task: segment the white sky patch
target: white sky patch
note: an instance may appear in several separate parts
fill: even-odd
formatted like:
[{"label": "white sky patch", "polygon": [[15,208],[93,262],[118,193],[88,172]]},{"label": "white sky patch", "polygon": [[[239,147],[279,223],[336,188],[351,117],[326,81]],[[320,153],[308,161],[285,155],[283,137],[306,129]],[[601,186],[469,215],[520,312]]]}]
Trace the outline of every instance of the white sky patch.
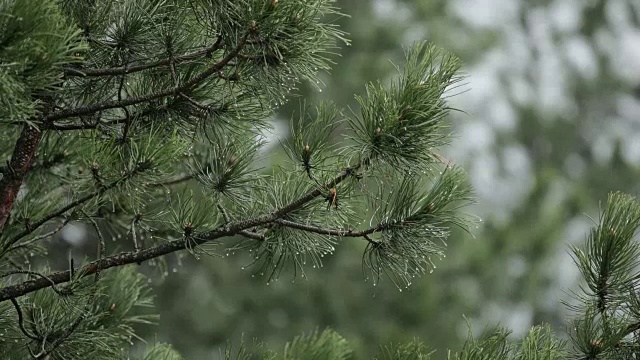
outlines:
[{"label": "white sky patch", "polygon": [[625,138],[622,144],[622,157],[626,162],[631,164],[640,165],[640,135],[637,131],[632,133]]},{"label": "white sky patch", "polygon": [[582,14],[581,12],[585,5],[583,0],[578,0],[582,2],[575,0],[557,0],[550,5],[549,10],[550,19],[554,29],[561,33],[573,33],[578,32],[581,24]]},{"label": "white sky patch", "polygon": [[591,45],[582,35],[575,35],[564,40],[562,46],[565,57],[570,66],[576,70],[581,77],[590,80],[595,79],[598,75],[598,67],[597,60]]},{"label": "white sky patch", "polygon": [[511,0],[507,1],[503,0],[454,0],[449,2],[450,8],[448,9],[470,26],[481,29],[492,29],[507,26],[513,22],[519,16],[520,2]]},{"label": "white sky patch", "polygon": [[410,10],[404,5],[395,0],[375,0],[373,3],[373,10],[377,18],[382,19],[386,19],[398,21],[404,21],[409,19],[411,15]]},{"label": "white sky patch", "polygon": [[532,85],[529,80],[522,76],[512,76],[507,79],[509,93],[515,104],[522,106],[531,104],[534,100],[535,96],[535,92]]},{"label": "white sky patch", "polygon": [[605,2],[605,16],[609,26],[614,32],[624,32],[633,26],[629,11],[630,10],[628,0],[609,0]]},{"label": "white sky patch", "polygon": [[466,156],[478,152],[488,151],[492,147],[495,142],[495,133],[486,123],[478,122],[469,122],[461,126],[458,131],[459,137],[466,140],[460,144],[460,148],[463,152],[462,156]]},{"label": "white sky patch", "polygon": [[515,130],[517,123],[516,118],[516,114],[514,109],[509,102],[506,97],[500,97],[493,102],[488,104],[489,110],[488,112],[489,118],[494,128],[499,131],[511,131]]},{"label": "white sky patch", "polygon": [[82,246],[87,240],[87,232],[83,224],[75,222],[70,222],[60,231],[62,239],[69,244],[75,247]]},{"label": "white sky patch", "polygon": [[599,134],[591,143],[591,153],[598,164],[602,165],[608,163],[611,159],[613,155],[614,147],[614,137],[609,134]]},{"label": "white sky patch", "polygon": [[263,141],[266,143],[261,147],[259,151],[261,155],[267,154],[276,146],[280,144],[279,140],[285,138],[289,134],[289,130],[288,123],[280,119],[275,119],[270,122],[272,129],[269,131],[265,131],[260,135],[256,136],[256,141]]},{"label": "white sky patch", "polygon": [[619,77],[623,81],[630,85],[637,85],[640,80],[640,32],[636,29],[629,29],[617,35],[617,45],[616,52],[610,55],[610,59],[612,62],[612,69]]}]

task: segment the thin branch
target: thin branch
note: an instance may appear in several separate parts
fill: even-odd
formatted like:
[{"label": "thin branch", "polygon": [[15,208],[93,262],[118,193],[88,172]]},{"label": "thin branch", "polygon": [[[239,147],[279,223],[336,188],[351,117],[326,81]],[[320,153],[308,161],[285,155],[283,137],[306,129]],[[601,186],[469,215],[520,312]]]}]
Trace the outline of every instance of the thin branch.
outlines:
[{"label": "thin branch", "polygon": [[44,352],[44,346],[45,342],[43,339],[43,351],[35,356],[35,359],[47,359],[49,354],[55,350],[59,346],[70,336],[84,319],[84,315],[80,314],[78,317],[62,335],[61,335],[52,343],[50,349]]},{"label": "thin branch", "polygon": [[0,251],[0,254],[5,254],[9,248],[22,238],[28,235],[50,220],[60,216],[66,212],[92,199],[117,186],[123,181],[124,181],[133,175],[132,172],[121,178],[116,180],[92,193],[86,195],[44,216],[32,224],[27,228],[10,239],[5,243]]},{"label": "thin branch", "polygon": [[[314,189],[292,202],[272,212],[250,219],[229,223],[207,232],[192,237],[190,243],[180,239],[164,243],[142,250],[130,252],[125,252],[87,263],[79,271],[84,277],[93,274],[97,271],[129,264],[140,263],[184,249],[188,246],[197,246],[221,238],[238,234],[243,230],[275,222],[286,214],[299,208],[322,194],[321,189]],[[36,279],[0,288],[0,302],[21,296],[45,288],[50,287],[52,283],[57,284],[70,281],[70,270],[54,272],[48,276],[49,281],[42,279]],[[333,188],[344,180],[360,167],[363,161],[359,161],[357,165],[348,168],[343,171],[325,186],[329,188]]]},{"label": "thin branch", "polygon": [[194,174],[187,174],[176,178],[160,182],[154,183],[149,184],[150,187],[160,187],[173,185],[187,181],[188,181],[194,178]]},{"label": "thin branch", "polygon": [[323,235],[327,235],[341,237],[364,237],[377,232],[381,231],[381,227],[372,227],[365,230],[358,231],[339,229],[328,229],[313,225],[299,223],[283,219],[278,219],[274,221],[274,222],[283,226],[296,229],[319,234]]},{"label": "thin branch", "polygon": [[156,99],[179,94],[183,92],[187,92],[204,80],[213,74],[218,72],[222,69],[233,59],[238,55],[244,46],[249,33],[246,33],[239,41],[235,48],[231,51],[222,59],[197,75],[187,82],[178,87],[173,87],[157,92],[130,98],[120,101],[108,101],[79,107],[61,111],[50,115],[44,118],[44,123],[49,123],[53,121],[81,115],[89,114],[106,109],[120,108],[150,101]]},{"label": "thin branch", "polygon": [[58,232],[71,221],[71,217],[66,217],[64,221],[57,227],[53,230],[47,233],[37,236],[30,240],[23,243],[14,245],[7,250],[7,252],[10,252],[27,246],[32,244],[33,243],[38,241],[49,237],[54,235]]},{"label": "thin branch", "polygon": [[[94,129],[100,126],[108,126],[122,124],[127,121],[127,116],[102,122],[101,123],[99,117],[94,123],[83,122],[79,124],[74,123],[70,124],[59,124],[53,123],[47,126],[48,129],[60,131],[79,130],[85,130]],[[154,113],[158,111],[167,109],[167,105],[163,105],[154,108],[145,110],[138,113],[135,113],[130,117],[138,119],[138,118],[147,116]]]},{"label": "thin branch", "polygon": [[[122,140],[126,141],[132,121],[130,112],[126,106],[121,107],[125,114],[125,123],[123,131]],[[120,76],[120,82],[117,96],[118,98],[118,102],[122,102],[122,94],[124,87],[126,76],[126,72]],[[125,71],[127,67],[125,64]]]},{"label": "thin branch", "polygon": [[132,239],[134,246],[134,251],[136,251],[140,250],[136,235],[136,230],[135,225],[137,222],[139,218],[139,216],[137,215],[135,216],[134,216],[131,222],[131,227]]},{"label": "thin branch", "polygon": [[18,321],[19,327],[22,333],[27,337],[33,340],[37,341],[41,340],[27,331],[27,330],[24,326],[24,319],[22,311],[18,302],[13,298],[11,299],[10,299],[15,309],[18,316]]},{"label": "thin branch", "polygon": [[98,246],[97,257],[98,265],[96,269],[95,276],[95,282],[97,283],[100,278],[100,273],[101,267],[100,269],[99,262],[105,257],[106,245],[102,233],[97,223],[93,218],[83,211],[83,213],[89,220],[96,231],[98,236]]},{"label": "thin branch", "polygon": [[[96,77],[129,74],[146,70],[170,64],[172,59],[168,58],[154,62],[127,67],[127,66],[111,68],[86,69],[64,68],[64,77]],[[212,46],[176,57],[172,58],[175,63],[179,63],[190,60],[196,59],[203,56],[208,56],[221,48],[222,39],[219,35],[216,42]]]}]

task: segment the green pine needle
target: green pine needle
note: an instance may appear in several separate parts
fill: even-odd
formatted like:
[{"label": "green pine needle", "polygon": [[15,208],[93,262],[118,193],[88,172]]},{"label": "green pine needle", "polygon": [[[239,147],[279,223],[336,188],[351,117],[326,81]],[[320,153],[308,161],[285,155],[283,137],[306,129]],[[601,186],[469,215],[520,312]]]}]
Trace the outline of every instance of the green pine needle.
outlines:
[{"label": "green pine needle", "polygon": [[286,344],[282,356],[277,358],[284,360],[306,359],[309,360],[324,360],[328,359],[337,360],[344,360],[349,359],[352,351],[347,341],[334,331],[329,329],[319,332],[316,330],[310,333],[298,336],[291,342]]},{"label": "green pine needle", "polygon": [[609,196],[606,208],[601,216],[597,227],[592,230],[584,247],[572,246],[575,261],[585,281],[585,301],[591,302],[602,312],[606,311],[609,304],[626,295],[632,280],[635,276],[640,257],[640,248],[638,244],[633,238],[640,223],[640,203],[635,197],[619,193],[614,193]]},{"label": "green pine needle", "polygon": [[[467,205],[473,202],[472,192],[462,171],[457,168],[447,168],[427,192],[422,191],[424,184],[422,176],[414,175],[405,177],[398,188],[388,198],[377,216],[380,237],[369,243],[363,256],[363,265],[368,267],[372,272],[376,283],[383,272],[401,289],[410,285],[414,278],[434,269],[433,257],[442,258],[451,226],[458,226],[466,230],[470,220],[458,212],[459,208]],[[384,193],[380,198],[384,199]]]},{"label": "green pine needle", "polygon": [[450,109],[446,104],[446,92],[458,84],[462,79],[457,73],[461,65],[460,61],[454,56],[441,50],[430,44],[422,42],[414,45],[406,53],[406,64],[398,79],[386,90],[381,84],[368,84],[365,97],[356,97],[360,106],[361,115],[350,120],[350,124],[356,136],[356,141],[361,153],[373,160],[384,162],[407,170],[436,160],[433,150],[449,142],[444,119]]}]

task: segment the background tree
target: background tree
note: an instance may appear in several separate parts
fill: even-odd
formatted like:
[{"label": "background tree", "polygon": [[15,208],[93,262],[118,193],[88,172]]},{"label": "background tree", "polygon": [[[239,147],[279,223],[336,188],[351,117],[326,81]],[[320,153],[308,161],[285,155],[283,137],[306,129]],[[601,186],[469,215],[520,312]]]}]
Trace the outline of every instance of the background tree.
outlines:
[{"label": "background tree", "polygon": [[[255,272],[269,283],[287,266],[304,278],[306,266],[321,267],[324,255],[333,253],[340,240],[363,239],[363,269],[375,286],[384,274],[402,291],[415,277],[434,269],[433,259],[442,256],[451,225],[466,228],[468,220],[456,210],[472,201],[462,171],[443,161],[435,151],[449,140],[443,120],[449,109],[444,100],[460,81],[458,58],[420,42],[406,52],[406,62],[392,85],[369,84],[365,96],[357,97],[360,109],[347,113],[330,104],[301,109],[292,120],[292,138],[283,145],[290,160],[265,173],[259,171],[260,136],[268,126],[266,120],[300,80],[315,83],[317,71],[327,70],[337,41],[345,37],[331,22],[340,15],[329,1],[172,1],[79,2],[75,1],[3,2],[1,8],[2,105],[0,155],[7,160],[0,182],[0,260],[4,285],[0,290],[3,341],[0,350],[4,358],[125,358],[135,335],[133,324],[150,322],[152,318],[137,309],[151,304],[149,290],[135,265],[147,264],[166,274],[168,255],[185,249],[195,256],[243,251]],[[78,251],[62,255],[46,242],[69,225],[91,231],[77,231],[91,258]],[[150,347],[144,357],[178,356],[163,344]],[[329,140],[337,128],[348,133],[339,144]],[[372,217],[363,217],[362,208],[375,209]]]}]

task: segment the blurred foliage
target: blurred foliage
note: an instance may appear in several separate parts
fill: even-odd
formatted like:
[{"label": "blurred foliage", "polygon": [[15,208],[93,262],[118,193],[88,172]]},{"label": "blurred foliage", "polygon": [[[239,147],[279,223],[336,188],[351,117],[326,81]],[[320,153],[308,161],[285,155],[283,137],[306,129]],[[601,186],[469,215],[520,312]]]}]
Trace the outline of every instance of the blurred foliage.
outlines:
[{"label": "blurred foliage", "polygon": [[[300,92],[309,104],[328,99],[340,106],[358,107],[352,94],[364,94],[363,83],[378,78],[389,79],[402,55],[397,46],[425,38],[461,56],[468,76],[458,96],[452,98],[456,107],[467,112],[454,115],[458,138],[443,155],[469,170],[481,199],[472,212],[484,218],[483,226],[473,230],[475,239],[462,232],[455,234],[434,274],[419,280],[402,293],[386,282],[374,288],[365,282],[357,255],[364,244],[343,244],[339,253],[324,259],[321,271],[307,271],[307,279],[287,281],[287,275],[265,287],[265,280],[240,269],[250,261],[239,256],[188,261],[157,288],[162,316],[160,338],[173,342],[187,358],[205,358],[224,345],[227,339],[238,340],[241,335],[259,338],[276,347],[299,333],[330,325],[350,342],[358,358],[370,358],[377,352],[376,343],[402,342],[419,336],[429,347],[438,349],[433,358],[444,359],[448,348],[458,349],[468,332],[463,314],[472,320],[474,332],[500,321],[522,337],[532,325],[548,322],[557,330],[565,328],[564,289],[574,286],[577,276],[567,253],[567,243],[584,241],[593,216],[609,191],[619,190],[637,194],[639,173],[637,113],[640,76],[619,58],[630,56],[623,39],[638,46],[640,4],[633,1],[465,1],[426,0],[412,1],[342,1],[337,6],[352,18],[338,20],[352,44],[343,47],[330,76],[320,77],[325,86],[302,84]],[[299,107],[296,96],[280,110],[284,119]],[[275,163],[287,155],[277,150],[271,154]]]}]

